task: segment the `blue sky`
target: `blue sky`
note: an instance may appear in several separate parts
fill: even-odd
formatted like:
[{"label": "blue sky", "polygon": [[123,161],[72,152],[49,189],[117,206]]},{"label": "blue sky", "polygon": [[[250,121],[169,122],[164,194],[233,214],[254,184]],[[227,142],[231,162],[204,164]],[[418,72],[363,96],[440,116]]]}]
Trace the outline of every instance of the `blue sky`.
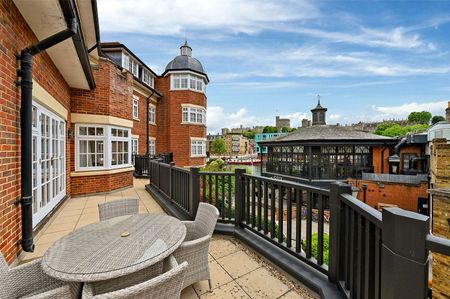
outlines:
[{"label": "blue sky", "polygon": [[207,88],[208,104],[208,131],[217,132],[220,127],[274,125],[275,114],[291,118],[293,126],[298,126],[302,118],[310,118],[310,109],[314,107],[320,93],[322,105],[328,108],[328,123],[350,123],[406,117],[410,111],[427,110],[442,116],[450,98],[450,0],[408,1],[397,0],[381,1],[362,0],[358,1],[260,0],[237,1],[195,0],[156,1],[152,0],[99,0],[99,12],[102,41],[118,41],[125,44],[157,73],[162,73],[167,63],[179,53],[179,47],[186,37],[193,50],[193,56],[201,61],[211,80]]}]

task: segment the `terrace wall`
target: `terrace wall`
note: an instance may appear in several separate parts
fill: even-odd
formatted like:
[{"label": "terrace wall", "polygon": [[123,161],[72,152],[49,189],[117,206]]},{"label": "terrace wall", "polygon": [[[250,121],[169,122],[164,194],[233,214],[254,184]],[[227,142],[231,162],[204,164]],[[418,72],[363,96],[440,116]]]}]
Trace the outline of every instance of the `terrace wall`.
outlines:
[{"label": "terrace wall", "polygon": [[[21,249],[18,243],[21,237],[21,210],[20,205],[14,205],[15,200],[20,197],[20,173],[21,169],[20,152],[20,87],[16,85],[15,80],[17,80],[16,69],[21,66],[15,55],[38,40],[12,1],[0,1],[0,113],[0,249],[8,263],[12,262]],[[55,99],[59,102],[68,110],[70,109],[70,88],[49,57],[45,52],[33,57],[33,79],[41,86]],[[67,189],[70,196],[70,180],[67,176]],[[66,156],[70,157],[71,146],[67,146]],[[67,168],[71,165],[67,159]]]}]

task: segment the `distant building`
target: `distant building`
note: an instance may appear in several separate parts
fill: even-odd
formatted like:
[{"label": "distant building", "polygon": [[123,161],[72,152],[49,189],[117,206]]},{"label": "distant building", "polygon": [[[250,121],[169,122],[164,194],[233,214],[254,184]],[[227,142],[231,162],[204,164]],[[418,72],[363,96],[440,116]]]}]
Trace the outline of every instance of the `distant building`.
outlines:
[{"label": "distant building", "polygon": [[278,132],[280,133],[266,133],[256,134],[255,137],[255,150],[258,155],[261,154],[267,154],[267,147],[265,146],[261,146],[260,147],[259,142],[268,140],[274,138],[286,135],[289,133],[284,133]]},{"label": "distant building", "polygon": [[301,122],[301,127],[307,127],[311,126],[311,121],[307,119],[302,119]]},{"label": "distant building", "polygon": [[250,141],[245,137],[241,134],[237,133],[228,133],[224,138],[227,151],[226,154],[230,156],[237,156],[250,154],[252,153],[251,149],[253,148],[250,146]]},{"label": "distant building", "polygon": [[327,188],[335,181],[341,181],[350,183],[359,191],[358,198],[365,201],[370,205],[376,208],[384,205],[395,205],[405,209],[426,214],[428,201],[426,192],[428,185],[428,174],[429,164],[426,157],[426,134],[416,134],[400,140],[365,132],[348,126],[326,125],[326,109],[318,103],[312,111],[312,125],[299,128],[294,132],[272,139],[258,142],[259,147],[267,146],[265,170],[262,175],[306,183]]},{"label": "distant building", "polygon": [[349,125],[347,125],[357,130],[359,130],[372,133],[376,130],[379,125],[384,123],[387,122],[395,123],[401,126],[405,126],[408,125],[408,121],[403,119],[399,120],[393,119],[390,119],[381,121],[373,122],[360,122]]},{"label": "distant building", "polygon": [[276,127],[278,131],[281,131],[282,128],[291,128],[290,123],[290,119],[284,118],[280,118],[280,116],[276,116]]}]

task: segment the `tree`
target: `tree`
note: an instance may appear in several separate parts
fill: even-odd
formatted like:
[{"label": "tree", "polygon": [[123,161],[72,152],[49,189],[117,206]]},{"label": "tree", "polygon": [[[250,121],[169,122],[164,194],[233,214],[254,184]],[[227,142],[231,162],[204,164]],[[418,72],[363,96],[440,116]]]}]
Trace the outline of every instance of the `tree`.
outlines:
[{"label": "tree", "polygon": [[255,137],[256,132],[254,131],[247,131],[243,133],[243,136],[249,139],[254,139]]},{"label": "tree", "polygon": [[431,123],[434,124],[435,124],[441,121],[445,121],[445,118],[444,117],[439,115],[436,115],[432,117]]},{"label": "tree", "polygon": [[263,133],[277,133],[278,131],[276,127],[270,126],[265,126],[263,130]]},{"label": "tree", "polygon": [[421,124],[429,124],[432,116],[430,112],[424,111],[420,111],[422,112],[411,112],[408,117],[408,122],[412,123]]},{"label": "tree", "polygon": [[225,141],[221,138],[216,138],[213,144],[213,151],[215,154],[222,155],[225,153],[226,153],[226,148]]},{"label": "tree", "polygon": [[390,137],[398,137],[405,136],[409,133],[417,133],[422,132],[427,130],[429,126],[428,124],[419,124],[404,126],[391,122],[385,122],[379,125],[378,125],[376,131],[375,129],[375,134]]},{"label": "tree", "polygon": [[281,130],[282,133],[287,133],[291,132],[291,129],[286,127],[283,127]]}]

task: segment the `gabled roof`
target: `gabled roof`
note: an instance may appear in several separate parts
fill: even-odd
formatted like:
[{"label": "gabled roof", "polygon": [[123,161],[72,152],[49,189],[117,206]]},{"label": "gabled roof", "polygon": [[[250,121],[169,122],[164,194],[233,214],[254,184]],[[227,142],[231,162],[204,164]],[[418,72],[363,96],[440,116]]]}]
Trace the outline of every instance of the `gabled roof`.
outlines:
[{"label": "gabled roof", "polygon": [[378,143],[383,141],[396,143],[396,139],[384,136],[377,135],[348,127],[335,125],[317,125],[313,126],[300,128],[295,131],[283,136],[263,141],[260,143],[269,143],[271,144],[287,142],[312,142],[310,141],[321,142],[340,141],[344,142],[348,141],[353,142],[360,141],[369,142],[373,141]]}]

